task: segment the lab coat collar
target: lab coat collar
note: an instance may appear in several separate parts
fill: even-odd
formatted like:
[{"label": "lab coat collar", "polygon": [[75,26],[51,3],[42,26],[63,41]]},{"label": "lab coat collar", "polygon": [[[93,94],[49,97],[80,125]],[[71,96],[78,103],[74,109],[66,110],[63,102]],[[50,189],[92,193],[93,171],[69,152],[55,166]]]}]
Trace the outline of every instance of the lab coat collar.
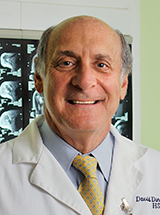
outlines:
[{"label": "lab coat collar", "polygon": [[59,201],[81,214],[92,215],[89,209],[84,201],[60,165],[50,152],[44,145],[41,138],[37,125],[39,125],[43,123],[44,118],[42,116],[32,122],[15,141],[13,152],[13,163],[16,164],[26,163],[30,163],[34,164],[32,172],[29,179],[31,183],[38,187],[42,189]]},{"label": "lab coat collar", "polygon": [[[15,141],[13,152],[13,163],[16,164],[26,163],[30,163],[34,164],[32,172],[30,178],[30,183],[34,184],[44,190],[52,196],[66,205],[76,211],[80,214],[91,215],[91,213],[84,201],[58,162],[44,145],[41,138],[37,125],[41,125],[44,119],[43,116],[40,116],[29,125]],[[114,214],[118,211],[121,204],[121,198],[125,197],[127,199],[131,196],[134,191],[138,186],[143,178],[143,173],[138,170],[134,165],[137,161],[138,163],[140,159],[146,152],[147,148],[123,138],[113,126],[111,126],[111,132],[115,138],[115,144],[112,167],[111,173],[109,181],[106,201],[104,215],[110,215]]]},{"label": "lab coat collar", "polygon": [[42,141],[38,128],[37,124],[40,126],[43,122],[44,121],[44,117],[42,116],[40,116],[30,123],[30,125],[26,127],[24,131],[15,139],[15,142],[13,150],[13,163],[33,163],[37,163],[43,151],[43,145]]},{"label": "lab coat collar", "polygon": [[115,211],[119,211],[121,203],[123,202],[121,200],[124,196],[127,200],[139,185],[141,182],[143,178],[143,173],[138,170],[134,165],[136,162],[140,162],[140,158],[146,153],[147,149],[146,147],[139,144],[137,144],[121,136],[116,129],[112,126],[111,127],[111,132],[115,138],[115,145],[113,157],[112,168],[110,177],[108,187],[106,202],[104,214],[105,215],[119,214]]}]

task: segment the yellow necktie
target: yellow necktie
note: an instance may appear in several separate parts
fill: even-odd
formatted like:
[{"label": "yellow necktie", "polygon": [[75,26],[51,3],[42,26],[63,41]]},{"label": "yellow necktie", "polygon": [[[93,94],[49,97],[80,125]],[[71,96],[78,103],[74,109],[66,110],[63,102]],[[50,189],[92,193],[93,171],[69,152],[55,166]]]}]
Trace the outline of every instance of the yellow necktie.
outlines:
[{"label": "yellow necktie", "polygon": [[73,165],[85,175],[85,177],[83,181],[80,185],[78,190],[88,206],[91,211],[93,215],[99,215],[103,214],[104,206],[103,201],[104,201],[101,189],[100,188],[96,177],[97,161],[94,157],[89,156],[77,155],[74,160],[73,163]]}]

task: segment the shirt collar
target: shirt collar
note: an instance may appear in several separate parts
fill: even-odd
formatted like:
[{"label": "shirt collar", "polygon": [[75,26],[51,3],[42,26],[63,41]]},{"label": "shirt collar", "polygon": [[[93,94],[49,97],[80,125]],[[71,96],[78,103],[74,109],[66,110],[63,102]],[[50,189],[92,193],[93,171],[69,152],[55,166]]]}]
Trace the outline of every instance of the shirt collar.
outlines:
[{"label": "shirt collar", "polygon": [[107,181],[108,181],[110,173],[111,166],[112,162],[112,158],[114,146],[114,138],[111,133],[110,131],[105,138],[98,147],[94,149],[91,153],[97,160],[101,171]]},{"label": "shirt collar", "polygon": [[[47,123],[45,119],[44,122],[40,128],[39,126],[39,129],[43,142],[60,164],[67,174],[72,164],[73,160],[77,154],[80,154],[79,151],[74,148],[67,143],[62,139],[55,133],[53,132]],[[99,146],[91,152],[88,154],[92,154],[97,160],[101,171],[107,181],[108,181],[109,177],[112,160],[113,149],[114,147],[114,139],[111,133],[109,132],[108,134]]]}]

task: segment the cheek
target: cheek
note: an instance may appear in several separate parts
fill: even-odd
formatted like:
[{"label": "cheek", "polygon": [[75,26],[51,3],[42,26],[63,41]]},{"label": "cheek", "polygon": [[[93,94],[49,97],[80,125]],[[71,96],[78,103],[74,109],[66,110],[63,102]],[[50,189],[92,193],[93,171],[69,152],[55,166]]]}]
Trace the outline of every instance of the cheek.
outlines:
[{"label": "cheek", "polygon": [[47,107],[48,107],[48,104],[53,102],[53,99],[55,90],[54,88],[55,84],[53,80],[48,78],[45,78],[44,85],[44,93],[43,91],[44,95],[44,100]]},{"label": "cheek", "polygon": [[57,104],[58,102],[58,105],[63,96],[64,98],[64,93],[66,92],[65,88],[65,84],[63,79],[62,78],[58,76],[52,76],[54,75],[50,76],[49,76],[45,79],[44,84],[44,96],[46,101],[44,102],[46,103],[50,103],[52,105],[53,103]]},{"label": "cheek", "polygon": [[120,81],[117,80],[117,78],[112,79],[114,78],[110,79],[108,79],[104,81],[103,82],[103,88],[108,96],[117,96],[119,95],[120,97],[120,90],[121,88]]}]

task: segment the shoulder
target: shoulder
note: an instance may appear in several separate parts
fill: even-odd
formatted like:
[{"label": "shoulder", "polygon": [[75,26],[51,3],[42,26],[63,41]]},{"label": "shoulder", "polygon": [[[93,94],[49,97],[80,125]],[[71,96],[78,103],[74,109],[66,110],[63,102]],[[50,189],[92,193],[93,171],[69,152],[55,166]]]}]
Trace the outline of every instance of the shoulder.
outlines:
[{"label": "shoulder", "polygon": [[127,157],[130,156],[140,158],[137,160],[141,162],[138,163],[144,163],[144,165],[149,164],[160,165],[157,163],[160,163],[160,152],[154,149],[150,148],[146,146],[135,142],[121,135],[113,125],[111,128],[111,132],[115,139],[115,148],[120,148],[121,150],[121,152],[126,153],[124,154],[128,153]]},{"label": "shoulder", "polygon": [[147,147],[133,141],[121,135],[116,128],[112,125],[111,128],[111,133],[113,136],[115,140],[115,147],[117,148],[121,148],[121,151],[126,151],[126,153],[131,152],[132,152],[132,155],[134,151],[136,154],[136,150],[137,152],[141,149],[144,154],[147,149],[148,151],[148,148]]},{"label": "shoulder", "polygon": [[33,151],[33,149],[37,148],[37,144],[38,146],[41,141],[42,143],[38,128],[39,125],[41,125],[45,117],[41,116],[37,118],[30,123],[19,136],[11,140],[0,144],[0,163],[1,163],[6,160],[6,164],[9,159],[10,156],[12,160],[13,159],[13,155],[18,152],[20,154],[24,153],[25,154],[29,151]]},{"label": "shoulder", "polygon": [[4,155],[5,157],[6,152],[7,154],[12,153],[13,148],[15,140],[14,138],[13,140],[11,140],[7,142],[5,142],[0,144],[0,160],[3,159]]},{"label": "shoulder", "polygon": [[[143,171],[147,171],[148,172],[149,170],[150,174],[152,172],[156,172],[160,167],[160,152],[151,148],[147,147],[146,146],[147,150],[145,154],[141,159],[140,161],[137,165],[139,164],[140,167],[143,168]],[[159,172],[158,170],[157,175]]]}]

